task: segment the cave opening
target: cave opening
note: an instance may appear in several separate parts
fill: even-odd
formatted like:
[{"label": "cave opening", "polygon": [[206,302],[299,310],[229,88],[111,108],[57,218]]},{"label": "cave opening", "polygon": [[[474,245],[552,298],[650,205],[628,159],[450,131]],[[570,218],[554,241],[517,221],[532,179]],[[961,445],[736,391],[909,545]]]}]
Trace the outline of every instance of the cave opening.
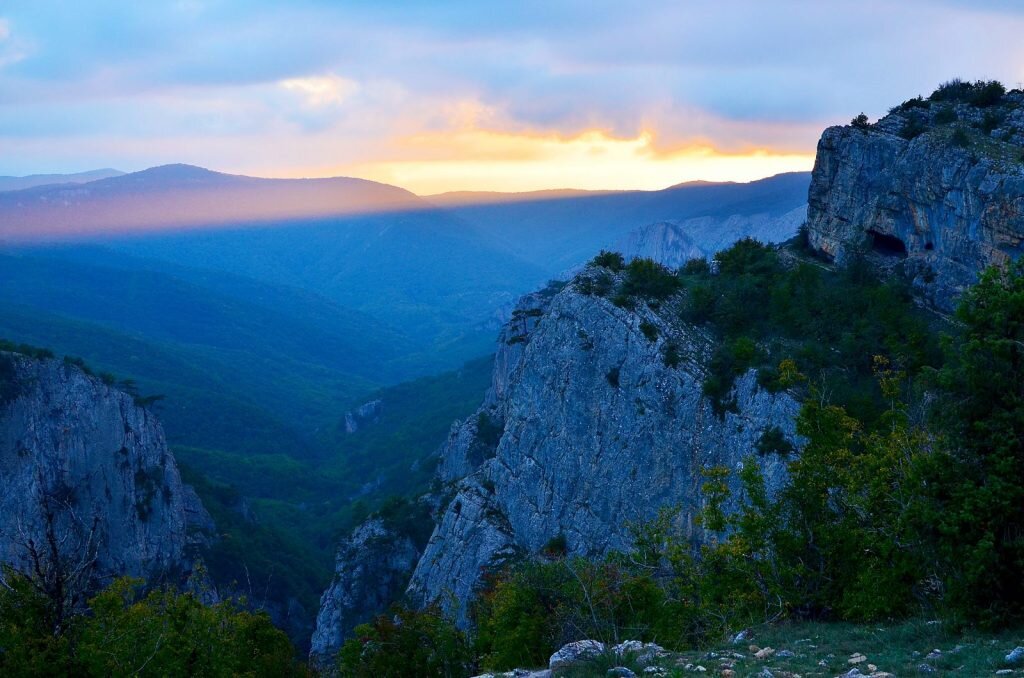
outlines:
[{"label": "cave opening", "polygon": [[899,238],[895,236],[878,232],[873,230],[866,231],[871,238],[871,247],[874,252],[887,256],[900,257],[906,257],[908,253],[905,243]]}]

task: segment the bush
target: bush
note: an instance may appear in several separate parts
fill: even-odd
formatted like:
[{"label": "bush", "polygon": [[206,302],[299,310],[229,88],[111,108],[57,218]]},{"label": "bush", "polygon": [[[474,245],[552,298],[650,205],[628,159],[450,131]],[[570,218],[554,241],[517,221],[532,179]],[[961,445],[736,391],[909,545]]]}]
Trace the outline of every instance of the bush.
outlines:
[{"label": "bush", "polygon": [[931,101],[954,102],[968,103],[978,107],[987,107],[999,104],[1006,91],[1004,86],[999,81],[977,81],[973,83],[959,79],[955,79],[940,85],[929,98]]},{"label": "bush", "polygon": [[663,362],[667,367],[674,368],[678,366],[681,362],[682,357],[678,345],[673,342],[668,342],[665,347],[663,357]]},{"label": "bush", "polygon": [[396,608],[389,614],[376,617],[373,622],[357,626],[354,631],[355,637],[346,641],[339,653],[339,670],[342,676],[374,678],[381,676],[457,676],[468,675],[472,661],[472,655],[466,639],[438,608],[434,607],[419,611]]},{"label": "bush", "polygon": [[639,328],[645,337],[652,342],[656,341],[659,335],[658,327],[649,321],[641,321]]},{"label": "bush", "polygon": [[857,129],[864,130],[868,130],[871,126],[868,117],[863,112],[851,119],[851,126]]},{"label": "bush", "polygon": [[706,258],[693,258],[686,261],[682,268],[682,273],[688,276],[697,276],[710,274],[711,268]]},{"label": "bush", "polygon": [[763,432],[758,441],[756,451],[761,455],[773,454],[784,455],[789,454],[795,450],[794,446],[785,436],[784,432],[777,426],[771,426]]},{"label": "bush", "polygon": [[994,80],[987,82],[978,81],[975,86],[970,98],[970,103],[975,106],[982,107],[989,107],[999,104],[1006,92],[1005,87],[999,82]]},{"label": "bush", "polygon": [[986,112],[981,123],[981,128],[986,134],[990,134],[1002,124],[1005,116],[991,112]]},{"label": "bush", "polygon": [[960,148],[967,148],[970,144],[970,137],[966,131],[962,128],[959,127],[952,133],[951,140],[954,145]]},{"label": "bush", "polygon": [[622,294],[631,297],[637,297],[649,300],[664,300],[679,290],[680,284],[679,278],[662,265],[650,259],[644,258],[637,258],[630,262],[626,269],[626,276],[622,289]]},{"label": "bush", "polygon": [[615,252],[611,252],[603,250],[591,261],[593,265],[609,269],[613,272],[618,272],[625,268],[625,263],[622,254]]},{"label": "bush", "polygon": [[958,117],[953,107],[951,106],[943,106],[936,114],[934,120],[936,124],[949,124],[957,121]]},{"label": "bush", "polygon": [[906,119],[900,131],[900,136],[907,140],[911,140],[927,131],[927,126],[923,118],[917,115],[912,115]]},{"label": "bush", "polygon": [[274,628],[265,613],[252,614],[225,602],[206,607],[194,595],[161,588],[144,594],[140,581],[120,578],[89,601],[89,614],[75,617],[57,633],[46,622],[46,604],[22,576],[8,572],[4,580],[13,585],[0,588],[0,669],[7,675],[51,675],[55,673],[86,676],[131,675],[233,675],[238,676],[301,675],[301,668],[294,662],[294,650],[284,633]]},{"label": "bush", "polygon": [[543,563],[523,562],[496,575],[480,595],[473,608],[473,617],[478,629],[476,646],[483,667],[494,670],[546,664],[551,654],[565,643],[583,638],[591,638],[608,642],[620,638],[649,640],[662,637],[659,632],[668,622],[672,609],[667,603],[663,589],[649,576],[623,556],[616,555],[604,560],[592,561],[576,558]]}]

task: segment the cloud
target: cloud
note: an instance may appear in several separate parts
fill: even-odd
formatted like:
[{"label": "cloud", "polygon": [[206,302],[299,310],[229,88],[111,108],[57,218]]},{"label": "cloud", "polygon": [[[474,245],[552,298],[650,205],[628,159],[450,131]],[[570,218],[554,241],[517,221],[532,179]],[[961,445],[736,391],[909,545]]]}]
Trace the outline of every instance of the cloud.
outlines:
[{"label": "cloud", "polygon": [[[825,125],[846,121],[862,110],[872,116],[951,77],[998,77],[1011,84],[1024,79],[1024,13],[1011,2],[836,0],[737,0],[625,3],[602,0],[406,3],[247,0],[66,3],[59,0],[7,0],[0,27],[0,85],[0,174],[119,164],[127,169],[171,161],[186,161],[226,170],[283,174],[369,171],[426,183],[428,166],[445,176],[472,178],[470,162],[492,177],[539,154],[565,167],[561,175],[537,172],[562,186],[573,177],[592,182],[614,178],[608,169],[588,171],[580,157],[620,158],[630,169],[621,176],[649,177],[639,164],[658,169],[661,184],[675,183],[697,166],[717,173],[721,167],[772,169],[766,158],[739,167],[737,157],[762,152],[767,159],[807,157]],[[711,155],[694,155],[695,148],[713,148]],[[605,139],[586,146],[592,133]]]},{"label": "cloud", "polygon": [[666,151],[657,150],[652,132],[644,131],[634,137],[616,137],[600,130],[588,130],[572,136],[548,134],[509,133],[473,128],[455,133],[420,135],[401,140],[403,160],[373,162],[352,168],[361,176],[403,186],[421,194],[443,192],[456,187],[467,190],[525,191],[548,188],[625,189],[658,189],[687,180],[747,181],[784,172],[809,170],[813,163],[813,153],[784,153],[762,148],[752,148],[739,152],[727,152],[708,144],[695,144]]},{"label": "cloud", "polygon": [[280,82],[280,86],[286,90],[298,93],[304,98],[306,105],[315,108],[341,104],[353,94],[359,90],[359,84],[352,80],[333,75],[286,79]]}]

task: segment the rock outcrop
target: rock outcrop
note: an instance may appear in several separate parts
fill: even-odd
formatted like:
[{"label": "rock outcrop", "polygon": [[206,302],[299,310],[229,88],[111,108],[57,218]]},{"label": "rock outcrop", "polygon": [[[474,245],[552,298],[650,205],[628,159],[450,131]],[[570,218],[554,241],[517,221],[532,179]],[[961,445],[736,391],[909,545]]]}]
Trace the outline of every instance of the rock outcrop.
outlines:
[{"label": "rock outcrop", "polygon": [[989,264],[1000,264],[1024,254],[1024,91],[1009,92],[997,103],[983,107],[959,100],[910,100],[873,125],[831,127],[822,134],[811,182],[807,223],[810,246],[840,262],[863,253],[884,267],[902,266],[922,298],[941,310],[951,309],[959,293],[976,281],[978,273]]},{"label": "rock outcrop", "polygon": [[[806,219],[807,205],[802,205],[780,214],[763,213],[747,214],[734,214],[727,216],[704,216],[671,221],[661,221],[636,228],[615,243],[611,250],[621,253],[627,261],[639,257],[652,259],[670,268],[677,268],[694,258],[711,258],[718,252],[727,248],[740,239],[750,237],[765,243],[782,243],[794,237]],[[582,270],[582,264],[568,271],[570,277]]]},{"label": "rock outcrop", "polygon": [[[563,290],[524,297],[501,336],[491,390],[477,415],[456,426],[442,452],[439,476],[455,490],[418,564],[406,594],[415,605],[440,604],[463,626],[467,625],[466,607],[483,575],[516,554],[537,554],[553,538],[564,538],[570,553],[596,556],[631,545],[628,523],[651,519],[661,507],[681,506],[680,527],[695,542],[703,537],[694,520],[701,507],[702,468],[712,465],[738,466],[750,458],[763,432],[776,425],[795,442],[794,418],[800,406],[789,394],[761,391],[753,371],[738,379],[733,389],[736,411],[719,416],[701,390],[714,340],[701,330],[680,322],[668,303],[656,311],[641,302],[634,311],[619,307],[604,297],[586,293],[606,271],[588,268]],[[769,454],[758,459],[770,488],[778,487],[785,478],[785,460]]]},{"label": "rock outcrop", "polygon": [[132,396],[109,386],[72,365],[53,359],[33,359],[20,354],[0,352],[0,557],[0,561],[27,568],[35,550],[57,543],[61,559],[94,559],[93,582],[99,585],[118,575],[133,575],[151,582],[179,582],[190,572],[197,546],[213,531],[212,522],[195,493],[182,483],[175,461],[167,448],[162,427],[151,411],[137,405]]},{"label": "rock outcrop", "polygon": [[354,409],[345,413],[343,418],[344,426],[344,430],[346,434],[351,434],[371,424],[377,423],[383,410],[383,402],[379,399],[375,399],[361,405]]},{"label": "rock outcrop", "polygon": [[356,625],[368,621],[373,615],[383,611],[400,596],[421,553],[410,537],[398,533],[379,518],[373,518],[360,525],[347,540],[342,543],[337,552],[335,575],[328,589],[323,594],[310,649],[310,662],[328,672],[332,669],[333,659],[347,636]]}]

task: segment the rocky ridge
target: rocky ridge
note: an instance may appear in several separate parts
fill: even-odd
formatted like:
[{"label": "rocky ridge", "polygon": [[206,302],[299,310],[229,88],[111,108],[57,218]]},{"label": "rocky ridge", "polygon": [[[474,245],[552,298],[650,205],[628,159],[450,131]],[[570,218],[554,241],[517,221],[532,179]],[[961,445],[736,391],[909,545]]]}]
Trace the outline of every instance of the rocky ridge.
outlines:
[{"label": "rocky ridge", "polygon": [[[561,291],[526,296],[500,337],[492,388],[476,416],[455,426],[441,454],[439,475],[456,493],[445,509],[412,577],[406,596],[416,605],[440,604],[463,626],[469,625],[466,608],[484,574],[517,555],[538,554],[551,539],[564,538],[569,554],[594,556],[631,547],[629,524],[653,518],[661,507],[680,506],[679,525],[689,538],[698,542],[704,537],[694,520],[701,507],[702,468],[716,464],[734,468],[748,459],[763,432],[776,425],[795,443],[794,419],[800,406],[789,394],[761,390],[752,371],[738,378],[733,390],[737,411],[718,415],[701,390],[714,340],[702,330],[678,321],[669,304],[657,309],[641,302],[634,310],[621,308],[592,290],[607,271],[591,266]],[[770,488],[779,488],[785,476],[785,460],[771,455],[758,459]]]},{"label": "rocky ridge", "polygon": [[976,281],[979,271],[991,264],[1000,264],[1024,255],[1024,91],[1017,90],[983,106],[965,100],[916,99],[903,103],[872,126],[862,120],[858,124],[827,128],[820,139],[809,194],[807,222],[809,245],[840,263],[864,253],[881,267],[902,266],[922,298],[941,310],[951,310],[959,293]]}]

